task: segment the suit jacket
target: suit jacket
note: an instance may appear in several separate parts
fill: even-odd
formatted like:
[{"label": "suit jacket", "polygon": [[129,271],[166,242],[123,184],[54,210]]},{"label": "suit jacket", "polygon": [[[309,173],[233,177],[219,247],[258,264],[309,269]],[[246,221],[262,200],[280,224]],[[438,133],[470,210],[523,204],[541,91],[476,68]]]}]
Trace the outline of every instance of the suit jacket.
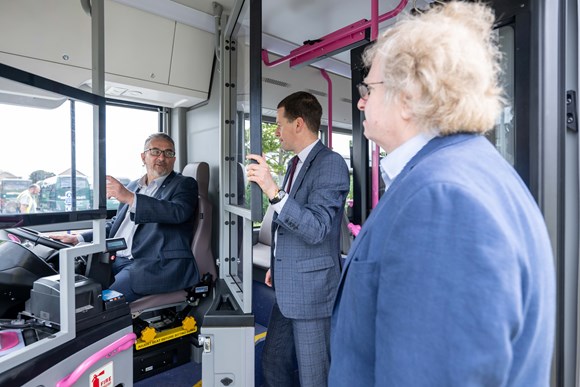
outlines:
[{"label": "suit jacket", "polygon": [[[129,216],[137,224],[131,249],[135,262],[130,268],[131,286],[135,292],[142,294],[153,294],[174,291],[194,285],[199,281],[199,274],[191,248],[193,236],[194,221],[198,200],[198,189],[196,180],[171,171],[153,197],[137,194],[137,202],[135,213]],[[123,203],[119,208],[116,216],[106,224],[106,236],[114,236],[121,224],[129,207]],[[138,189],[138,179],[126,186],[130,190],[134,192]],[[82,235],[87,242],[92,241],[92,233]]]},{"label": "suit jacket", "polygon": [[[340,274],[340,229],[346,196],[349,190],[349,174],[347,166],[343,158],[319,142],[312,149],[295,179],[287,200],[279,214],[274,214],[272,225],[272,272],[277,302],[283,315],[289,318],[321,318],[330,316]],[[277,229],[278,235],[275,247],[274,236]],[[287,174],[283,186],[286,186]],[[274,248],[277,254],[274,258]]]},{"label": "suit jacket", "polygon": [[532,196],[515,171],[483,136],[463,134],[434,138],[408,163],[383,196],[358,235],[347,257],[332,317],[330,386],[548,386],[554,333],[555,301],[555,279],[550,242],[542,216]]}]

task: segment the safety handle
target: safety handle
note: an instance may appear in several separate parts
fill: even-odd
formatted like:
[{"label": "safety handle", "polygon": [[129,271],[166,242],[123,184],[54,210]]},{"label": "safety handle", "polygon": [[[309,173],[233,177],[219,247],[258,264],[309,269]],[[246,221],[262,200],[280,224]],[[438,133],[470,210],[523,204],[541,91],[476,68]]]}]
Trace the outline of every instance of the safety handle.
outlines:
[{"label": "safety handle", "polygon": [[70,374],[59,381],[56,385],[56,387],[70,387],[89,369],[100,360],[106,358],[110,358],[132,347],[136,340],[136,337],[135,333],[129,333],[98,351],[84,361]]}]

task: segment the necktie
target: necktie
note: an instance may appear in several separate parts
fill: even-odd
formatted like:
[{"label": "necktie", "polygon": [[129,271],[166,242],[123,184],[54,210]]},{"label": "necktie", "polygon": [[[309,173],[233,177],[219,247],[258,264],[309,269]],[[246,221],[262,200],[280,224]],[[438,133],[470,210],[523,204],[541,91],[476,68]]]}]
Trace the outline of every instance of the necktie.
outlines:
[{"label": "necktie", "polygon": [[289,194],[290,192],[293,180],[293,177],[299,160],[298,156],[294,156],[291,161],[290,172],[288,180],[287,191]]}]

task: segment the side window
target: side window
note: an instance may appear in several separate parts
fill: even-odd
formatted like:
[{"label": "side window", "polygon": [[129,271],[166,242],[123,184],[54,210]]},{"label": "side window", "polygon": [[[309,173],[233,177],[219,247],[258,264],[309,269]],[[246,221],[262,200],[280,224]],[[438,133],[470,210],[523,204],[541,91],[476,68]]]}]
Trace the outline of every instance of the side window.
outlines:
[{"label": "side window", "polygon": [[[95,158],[92,151],[93,147],[92,129],[93,121],[93,105],[63,98],[55,101],[54,106],[35,106],[33,102],[23,106],[0,103],[0,127],[7,128],[3,133],[3,143],[8,144],[0,155],[0,181],[22,183],[10,194],[15,197],[32,183],[38,184],[41,188],[39,193],[34,195],[37,205],[36,212],[56,212],[80,210],[89,210],[93,208],[93,178]],[[146,137],[152,133],[160,131],[160,107],[134,107],[107,105],[106,112],[106,173],[117,178],[125,184],[142,176],[145,172],[140,157]],[[16,206],[8,206],[6,198],[0,202],[0,213],[16,212]],[[117,200],[108,200],[107,209],[116,209],[118,204]],[[72,178],[76,181],[76,192],[72,188]]]},{"label": "side window", "polygon": [[513,166],[515,166],[516,152],[515,114],[514,110],[515,84],[514,78],[515,60],[515,35],[513,25],[508,25],[503,27],[498,28],[497,31],[503,55],[502,58],[502,81],[506,95],[507,104],[503,109],[493,130],[487,133],[486,136],[495,146],[505,159]]},{"label": "side window", "polygon": [[159,124],[159,113],[158,109],[147,109],[149,110],[116,106],[107,106],[106,116],[107,138],[106,150],[107,164],[106,163],[107,174],[126,182],[128,178],[130,182],[145,174],[145,169],[142,165],[140,155],[143,151],[144,140],[151,134],[160,131]]},{"label": "side window", "polygon": [[[140,157],[143,149],[145,139],[151,134],[160,131],[159,122],[159,108],[153,108],[147,109],[108,105],[106,113],[107,140],[106,145],[106,167],[107,175],[111,175],[126,185],[130,182],[139,178],[146,172]],[[107,210],[113,211],[118,208],[119,202],[115,199],[107,199]]]}]

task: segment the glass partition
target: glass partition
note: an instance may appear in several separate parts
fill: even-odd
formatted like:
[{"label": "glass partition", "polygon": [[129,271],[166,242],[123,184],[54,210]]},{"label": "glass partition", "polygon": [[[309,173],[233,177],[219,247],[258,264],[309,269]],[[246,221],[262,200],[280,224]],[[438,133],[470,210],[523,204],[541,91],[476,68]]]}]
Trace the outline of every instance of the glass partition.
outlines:
[{"label": "glass partition", "polygon": [[0,129],[4,146],[0,156],[0,227],[10,227],[104,218],[104,202],[100,202],[94,186],[96,181],[95,174],[104,169],[104,158],[95,153],[98,148],[93,128],[93,111],[95,106],[104,107],[105,99],[3,65],[0,69]]},{"label": "glass partition", "polygon": [[[105,98],[70,87],[0,63],[0,130],[3,146],[0,155],[0,180],[2,207],[0,214],[0,229],[11,228],[9,232],[1,232],[0,244],[6,257],[2,287],[9,290],[10,297],[4,297],[0,310],[4,319],[14,318],[14,313],[23,312],[22,305],[30,300],[30,292],[22,284],[36,276],[43,277],[55,275],[58,268],[58,291],[56,307],[58,318],[40,324],[51,328],[39,330],[43,333],[12,352],[4,354],[0,359],[0,374],[5,375],[8,370],[14,370],[38,356],[45,354],[75,338],[76,327],[75,298],[75,258],[104,251],[106,205],[104,188],[105,176]],[[46,263],[40,265],[36,252],[56,242],[49,239],[43,240],[32,228],[28,229],[21,227],[47,225],[51,227],[70,226],[92,219],[93,243],[58,249],[58,255],[51,256],[53,267]],[[25,276],[10,274],[19,272],[13,261],[21,259],[28,269],[30,263],[31,271]],[[29,246],[21,237],[35,243]]]},{"label": "glass partition", "polygon": [[261,129],[261,11],[259,1],[246,0],[237,2],[224,34],[221,62],[223,82],[223,131],[222,142],[224,157],[223,179],[224,191],[223,234],[224,242],[221,261],[224,277],[230,289],[246,313],[251,312],[252,230],[252,221],[262,219],[262,192],[257,184],[248,182],[246,178],[246,167],[249,162],[246,157],[249,153],[262,154]]},{"label": "glass partition", "polygon": [[486,134],[487,138],[493,143],[504,158],[513,166],[515,166],[516,156],[515,119],[514,105],[515,85],[514,71],[515,65],[515,36],[512,24],[496,29],[499,36],[499,40],[503,56],[502,57],[502,82],[505,92],[505,96],[507,103],[503,109],[493,130]]}]

